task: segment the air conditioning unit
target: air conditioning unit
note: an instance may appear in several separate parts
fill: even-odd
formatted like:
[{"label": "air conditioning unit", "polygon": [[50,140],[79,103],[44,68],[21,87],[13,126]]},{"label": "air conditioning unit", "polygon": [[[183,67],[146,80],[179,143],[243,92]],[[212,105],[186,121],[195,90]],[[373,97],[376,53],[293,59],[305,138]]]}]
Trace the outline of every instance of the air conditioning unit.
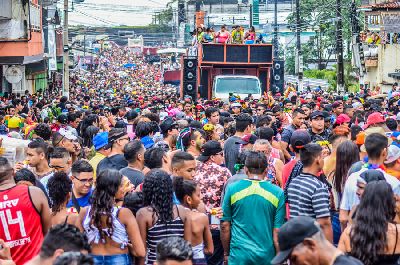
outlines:
[{"label": "air conditioning unit", "polygon": [[10,20],[12,17],[12,0],[4,0],[0,1],[0,20]]}]

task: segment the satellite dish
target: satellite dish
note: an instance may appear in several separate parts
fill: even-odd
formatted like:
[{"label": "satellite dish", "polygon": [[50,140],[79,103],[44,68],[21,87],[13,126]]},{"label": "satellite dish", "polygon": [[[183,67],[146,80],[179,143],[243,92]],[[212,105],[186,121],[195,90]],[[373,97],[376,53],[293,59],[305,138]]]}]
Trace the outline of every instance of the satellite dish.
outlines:
[{"label": "satellite dish", "polygon": [[5,77],[8,82],[12,84],[16,84],[18,83],[22,80],[23,76],[22,70],[19,67],[15,66],[10,66],[12,67],[8,67],[5,73]]}]

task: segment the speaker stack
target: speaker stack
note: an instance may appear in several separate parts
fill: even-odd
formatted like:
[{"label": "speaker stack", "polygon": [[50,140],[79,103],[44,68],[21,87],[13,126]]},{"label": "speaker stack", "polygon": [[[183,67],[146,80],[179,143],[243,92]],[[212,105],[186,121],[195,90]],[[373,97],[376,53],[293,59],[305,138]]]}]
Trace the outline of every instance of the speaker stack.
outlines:
[{"label": "speaker stack", "polygon": [[193,100],[196,100],[197,96],[197,70],[198,62],[196,57],[187,57],[183,59],[184,64],[183,67],[183,79],[182,77],[183,85],[183,89],[182,91],[184,96],[188,95],[192,97]]},{"label": "speaker stack", "polygon": [[279,93],[283,94],[284,88],[284,61],[282,60],[274,60],[272,70],[272,85],[271,89],[273,94]]}]

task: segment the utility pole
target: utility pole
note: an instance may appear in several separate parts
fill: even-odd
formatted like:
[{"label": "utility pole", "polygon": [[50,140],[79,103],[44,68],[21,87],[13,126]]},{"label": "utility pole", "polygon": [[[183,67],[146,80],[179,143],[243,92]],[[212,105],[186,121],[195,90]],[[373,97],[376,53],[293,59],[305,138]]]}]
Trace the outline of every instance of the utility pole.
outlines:
[{"label": "utility pole", "polygon": [[344,92],[345,90],[344,77],[344,72],[343,51],[343,36],[342,23],[341,4],[341,0],[336,0],[336,13],[337,17],[336,34],[336,41],[337,63],[337,92]]},{"label": "utility pole", "polygon": [[277,59],[278,57],[278,48],[279,50],[278,43],[278,22],[277,18],[278,8],[278,0],[274,0],[274,58]]},{"label": "utility pole", "polygon": [[86,29],[84,32],[84,58],[86,58]]},{"label": "utility pole", "polygon": [[357,15],[357,7],[355,1],[356,0],[353,0],[351,4],[350,15],[351,15],[352,33],[352,42],[353,48],[352,52],[354,61],[354,65],[359,69],[359,84],[364,84],[363,77],[364,79],[365,67],[364,54],[362,45],[360,42],[360,38],[359,34],[360,32],[360,28],[359,21]]},{"label": "utility pole", "polygon": [[301,48],[301,30],[300,9],[300,0],[296,0],[296,40],[297,38],[296,46],[296,50],[297,70],[296,68],[298,79],[298,91],[303,91],[303,58]]},{"label": "utility pole", "polygon": [[63,36],[63,95],[68,97],[69,99],[69,55],[68,34],[68,0],[64,0],[64,15]]},{"label": "utility pole", "polygon": [[250,4],[250,27],[253,26],[253,6],[254,5]]}]

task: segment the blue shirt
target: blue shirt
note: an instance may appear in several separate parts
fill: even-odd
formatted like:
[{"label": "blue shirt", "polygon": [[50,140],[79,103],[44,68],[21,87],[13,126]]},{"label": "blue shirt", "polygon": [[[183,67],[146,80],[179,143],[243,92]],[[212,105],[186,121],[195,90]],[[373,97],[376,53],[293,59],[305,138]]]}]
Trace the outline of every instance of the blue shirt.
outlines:
[{"label": "blue shirt", "polygon": [[[82,197],[76,199],[80,207],[82,208],[90,205],[90,200],[93,190],[91,189],[88,194]],[[72,198],[68,201],[67,208],[75,208],[75,207],[72,201]]]}]

